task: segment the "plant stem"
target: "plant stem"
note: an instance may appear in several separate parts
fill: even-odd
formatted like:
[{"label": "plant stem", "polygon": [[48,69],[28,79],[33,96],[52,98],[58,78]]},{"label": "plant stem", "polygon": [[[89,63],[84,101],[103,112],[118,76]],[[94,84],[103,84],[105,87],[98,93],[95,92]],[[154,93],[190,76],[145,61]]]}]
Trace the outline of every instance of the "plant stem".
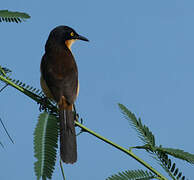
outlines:
[{"label": "plant stem", "polygon": [[63,167],[61,159],[60,160],[60,166],[62,174],[63,180],[65,180],[64,170]]},{"label": "plant stem", "polygon": [[[158,176],[157,178],[161,180],[167,180],[167,179],[152,167],[144,161],[135,155],[132,151],[122,147],[103,137],[79,123],[80,122],[75,121],[76,125],[83,129],[85,131],[95,136],[105,142],[120,150],[130,156],[136,160],[140,163],[147,168],[156,175]],[[10,85],[26,95],[32,99],[39,103],[41,103],[42,99],[37,95],[17,85],[11,81],[1,75],[0,76],[0,80],[4,81],[5,83]],[[61,169],[63,176],[64,174],[64,172],[62,166],[61,167]],[[63,165],[61,163],[61,161],[60,160],[60,165]]]},{"label": "plant stem", "polygon": [[167,179],[152,167],[148,164],[133,153],[132,151],[122,147],[120,145],[116,144],[100,135],[89,129],[78,122],[76,120],[75,124],[76,122],[76,125],[83,129],[85,131],[91,134],[99,139],[100,139],[105,142],[120,150],[130,156],[136,160],[140,163],[147,168],[156,175],[159,177],[157,178],[163,180],[167,180]]},{"label": "plant stem", "polygon": [[[0,80],[1,80],[7,84],[5,85],[9,85],[13,87],[26,95],[35,101],[40,104],[42,103],[42,97],[41,97],[30,91],[14,83],[10,80],[9,81],[8,77],[3,77],[5,76],[0,75]],[[47,105],[48,107],[48,108],[52,110],[52,111],[56,111],[57,113],[57,108],[54,106],[53,106],[49,101]]]},{"label": "plant stem", "polygon": [[[31,98],[36,101],[39,99],[35,98],[35,94],[33,94],[29,91],[17,85],[8,79],[2,76],[0,76],[0,80],[4,81],[5,83],[10,85],[18,90]],[[40,100],[41,101],[37,103],[39,103],[42,101]]]}]

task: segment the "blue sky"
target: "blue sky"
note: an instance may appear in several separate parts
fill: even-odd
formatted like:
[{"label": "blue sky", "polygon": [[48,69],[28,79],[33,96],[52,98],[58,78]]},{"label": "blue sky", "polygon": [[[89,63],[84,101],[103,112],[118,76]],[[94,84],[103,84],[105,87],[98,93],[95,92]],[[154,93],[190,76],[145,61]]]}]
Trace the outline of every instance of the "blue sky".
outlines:
[{"label": "blue sky", "polygon": [[[72,27],[79,33],[87,37],[91,42],[76,42],[72,48],[79,70],[80,92],[77,102],[77,110],[84,121],[84,125],[111,140],[127,148],[131,146],[142,145],[136,133],[122,116],[116,103],[123,103],[147,125],[155,135],[157,145],[161,144],[166,147],[179,148],[194,154],[193,138],[194,116],[194,33],[194,1],[170,0],[143,0],[105,1],[101,0],[95,1],[88,0],[78,1],[67,1],[63,0],[49,1],[29,1],[19,0],[15,1],[7,0],[1,3],[1,9],[8,9],[14,11],[28,12],[32,18],[25,23],[17,24],[0,23],[1,31],[0,35],[1,65],[9,68],[13,71],[12,76],[35,87],[40,88],[39,81],[40,74],[39,67],[41,58],[44,52],[44,46],[50,31],[58,25],[67,25]],[[35,179],[33,167],[35,160],[33,153],[33,134],[39,113],[39,108],[37,104],[14,89],[10,87],[0,94],[0,115],[14,140],[14,145],[10,143],[2,128],[0,128],[0,140],[4,143],[5,149],[1,148],[0,179],[6,180],[17,179]],[[102,142],[89,134],[85,133],[78,137],[78,162],[73,165],[64,165],[64,169],[67,179],[73,180],[84,179],[91,179],[95,180],[104,179],[113,174],[123,170],[144,168],[125,154]],[[188,178],[193,179],[193,166],[182,161],[176,161],[178,166]],[[134,152],[165,174],[159,166],[151,158],[141,151]],[[54,180],[62,179],[58,160],[56,169],[53,175]]]}]

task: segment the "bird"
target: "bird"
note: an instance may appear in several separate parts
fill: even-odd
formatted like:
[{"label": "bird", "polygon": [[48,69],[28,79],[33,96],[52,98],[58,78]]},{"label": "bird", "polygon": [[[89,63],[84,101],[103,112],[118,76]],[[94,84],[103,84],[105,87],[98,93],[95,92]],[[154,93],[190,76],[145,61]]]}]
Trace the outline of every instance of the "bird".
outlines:
[{"label": "bird", "polygon": [[63,162],[69,164],[74,164],[77,160],[77,148],[75,126],[74,119],[73,106],[76,99],[78,95],[79,91],[78,70],[76,62],[71,49],[72,44],[77,40],[89,41],[86,37],[79,35],[73,28],[66,26],[62,25],[54,28],[50,33],[45,45],[45,52],[41,60],[40,69],[41,73],[40,82],[41,87],[46,97],[55,101],[57,104],[59,114],[60,136],[60,156]]}]

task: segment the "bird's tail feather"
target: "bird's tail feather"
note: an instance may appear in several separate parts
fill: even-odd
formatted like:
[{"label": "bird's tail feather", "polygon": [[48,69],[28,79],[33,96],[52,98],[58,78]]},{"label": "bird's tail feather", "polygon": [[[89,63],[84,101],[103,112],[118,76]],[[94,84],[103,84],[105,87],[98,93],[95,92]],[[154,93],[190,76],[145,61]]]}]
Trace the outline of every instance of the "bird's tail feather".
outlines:
[{"label": "bird's tail feather", "polygon": [[77,151],[76,138],[74,120],[74,115],[72,111],[70,110],[60,110],[59,116],[60,122],[60,153],[62,161],[66,163],[70,163],[72,164],[77,161]]}]

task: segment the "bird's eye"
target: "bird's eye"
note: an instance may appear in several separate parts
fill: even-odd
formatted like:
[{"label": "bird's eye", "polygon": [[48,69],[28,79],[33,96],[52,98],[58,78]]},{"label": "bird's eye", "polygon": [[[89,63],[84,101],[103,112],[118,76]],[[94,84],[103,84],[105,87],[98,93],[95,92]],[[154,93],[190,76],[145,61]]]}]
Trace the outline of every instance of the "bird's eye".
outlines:
[{"label": "bird's eye", "polygon": [[74,32],[71,32],[70,35],[73,36],[74,36]]}]

